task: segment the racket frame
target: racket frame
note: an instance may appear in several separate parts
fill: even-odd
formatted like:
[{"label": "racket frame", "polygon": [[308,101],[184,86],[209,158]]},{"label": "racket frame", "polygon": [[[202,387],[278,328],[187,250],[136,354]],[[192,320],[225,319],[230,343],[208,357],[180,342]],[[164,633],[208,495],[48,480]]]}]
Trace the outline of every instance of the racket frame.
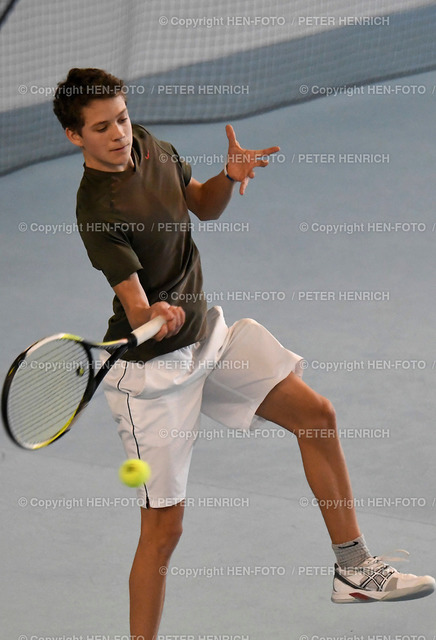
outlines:
[{"label": "racket frame", "polygon": [[[94,343],[87,341],[76,335],[67,333],[60,333],[37,341],[19,354],[10,367],[5,379],[2,391],[1,404],[1,412],[6,432],[15,444],[27,450],[36,450],[47,446],[65,434],[88,404],[107,373],[128,349],[136,347],[152,337],[158,332],[166,320],[159,316],[134,330],[128,337],[115,341]],[[83,348],[88,360],[89,378],[82,398],[72,416],[55,435],[42,442],[31,444],[18,440],[14,435],[10,423],[8,413],[8,401],[9,391],[16,373],[26,358],[43,345],[56,340],[70,340],[80,344]],[[110,355],[96,373],[92,352],[92,348],[109,350]]]}]

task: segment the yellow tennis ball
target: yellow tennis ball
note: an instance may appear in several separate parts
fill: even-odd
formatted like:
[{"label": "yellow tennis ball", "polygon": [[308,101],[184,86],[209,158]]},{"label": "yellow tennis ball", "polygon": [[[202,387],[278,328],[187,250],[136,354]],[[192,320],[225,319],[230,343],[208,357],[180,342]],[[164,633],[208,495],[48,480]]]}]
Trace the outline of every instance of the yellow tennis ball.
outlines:
[{"label": "yellow tennis ball", "polygon": [[130,487],[137,487],[148,482],[151,475],[151,470],[148,463],[139,459],[128,459],[119,467],[119,478],[124,484]]}]

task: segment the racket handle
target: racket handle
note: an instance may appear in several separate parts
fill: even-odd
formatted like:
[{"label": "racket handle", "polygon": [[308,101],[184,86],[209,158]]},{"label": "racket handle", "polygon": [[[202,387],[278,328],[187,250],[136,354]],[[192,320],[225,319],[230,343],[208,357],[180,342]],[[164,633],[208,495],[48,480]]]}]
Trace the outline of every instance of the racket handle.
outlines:
[{"label": "racket handle", "polygon": [[135,340],[131,346],[137,346],[156,335],[165,323],[165,319],[161,316],[157,316],[148,322],[142,325],[136,329],[130,334]]}]

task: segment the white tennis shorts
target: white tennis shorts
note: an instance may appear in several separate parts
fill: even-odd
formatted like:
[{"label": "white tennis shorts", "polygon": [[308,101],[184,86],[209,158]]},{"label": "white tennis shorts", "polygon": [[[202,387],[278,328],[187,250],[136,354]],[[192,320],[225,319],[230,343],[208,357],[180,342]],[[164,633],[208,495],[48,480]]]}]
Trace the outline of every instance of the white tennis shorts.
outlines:
[{"label": "white tennis shorts", "polygon": [[207,333],[205,339],[145,363],[119,361],[104,378],[104,390],[128,458],[139,458],[147,461],[151,468],[151,479],[137,490],[140,504],[157,508],[177,504],[185,498],[188,475],[193,447],[198,430],[201,413],[229,428],[248,429],[261,419],[255,412],[270,390],[291,372],[302,375],[301,357],[283,347],[262,325],[251,319],[244,319],[227,328],[221,307],[212,307],[207,314]]}]

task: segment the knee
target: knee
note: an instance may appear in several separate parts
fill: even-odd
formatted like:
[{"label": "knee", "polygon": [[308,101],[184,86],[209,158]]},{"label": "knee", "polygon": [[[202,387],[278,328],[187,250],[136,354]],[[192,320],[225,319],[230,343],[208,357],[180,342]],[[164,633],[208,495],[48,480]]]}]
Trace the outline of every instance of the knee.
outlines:
[{"label": "knee", "polygon": [[154,535],[149,537],[148,542],[159,556],[166,558],[170,557],[177,545],[182,534],[182,524],[166,526],[154,532]]},{"label": "knee", "polygon": [[325,428],[331,428],[336,429],[336,413],[333,405],[330,400],[326,398],[321,396],[320,398],[319,417],[319,421],[321,425]]},{"label": "knee", "polygon": [[164,527],[159,536],[159,545],[162,549],[166,550],[173,551],[177,545],[181,537],[183,530],[182,523],[178,522],[177,523],[173,523]]},{"label": "knee", "polygon": [[140,541],[139,544],[144,547],[163,558],[169,558],[176,547],[179,541],[183,531],[182,522],[179,520],[160,520],[151,526],[146,526],[141,529]]},{"label": "knee", "polygon": [[298,427],[294,432],[298,437],[303,438],[318,439],[333,438],[337,438],[336,417],[335,410],[331,402],[326,398],[322,396],[318,396],[315,404],[309,408],[303,417]]}]

